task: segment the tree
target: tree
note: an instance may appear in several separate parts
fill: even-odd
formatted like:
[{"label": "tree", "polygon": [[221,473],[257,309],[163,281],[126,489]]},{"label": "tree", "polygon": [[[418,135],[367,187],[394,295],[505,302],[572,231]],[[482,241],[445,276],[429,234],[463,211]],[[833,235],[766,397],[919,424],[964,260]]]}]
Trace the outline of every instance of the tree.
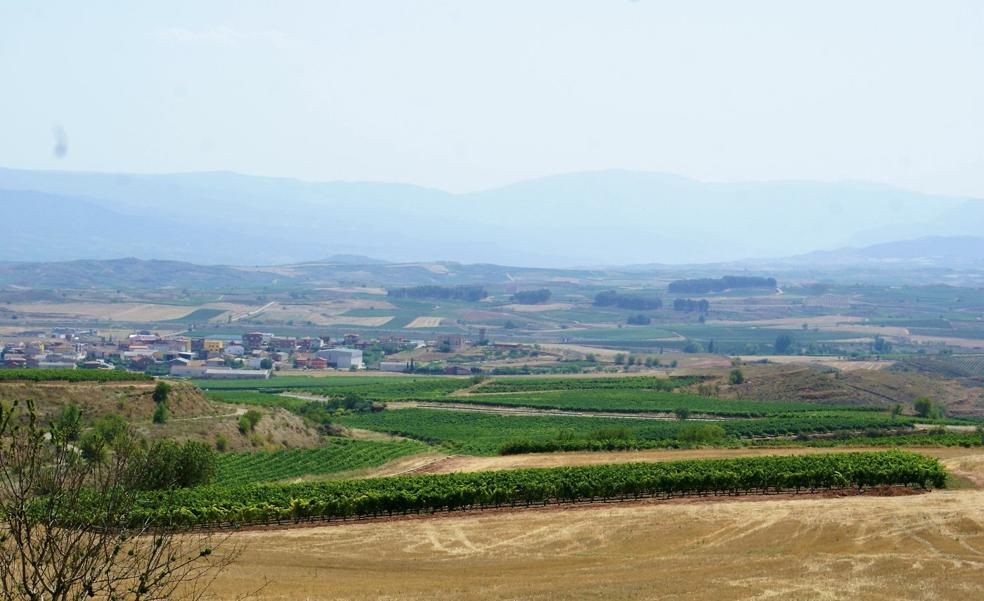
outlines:
[{"label": "tree", "polygon": [[940,419],[943,415],[943,409],[931,399],[928,397],[923,396],[918,398],[914,402],[914,409],[917,415],[924,418],[933,419]]},{"label": "tree", "polygon": [[244,434],[254,431],[258,423],[262,417],[262,415],[259,411],[252,409],[247,411],[240,417],[238,425],[240,432]]},{"label": "tree", "polygon": [[622,353],[617,353],[614,357],[614,363],[617,365],[621,365],[625,364],[626,360],[626,355]]},{"label": "tree", "polygon": [[536,289],[538,290],[520,291],[515,293],[512,298],[513,302],[519,304],[536,304],[543,303],[549,300],[552,294],[549,289]]},{"label": "tree", "polygon": [[274,365],[272,359],[268,358],[263,358],[260,362],[260,369],[272,369]]},{"label": "tree", "polygon": [[733,385],[739,385],[744,383],[744,375],[741,369],[735,369],[731,370],[729,374],[729,383]]},{"label": "tree", "polygon": [[105,462],[86,461],[73,446],[62,441],[55,431],[39,424],[32,403],[24,413],[16,406],[0,410],[0,516],[0,601],[82,601],[91,598],[121,600],[202,599],[215,575],[236,558],[237,550],[231,549],[219,559],[212,552],[227,540],[206,531],[177,535],[173,528],[132,521],[131,514],[137,507],[139,488],[134,485],[138,476],[145,472],[147,456],[130,430],[116,437]]},{"label": "tree", "polygon": [[63,407],[52,426],[52,435],[58,437],[60,441],[67,443],[78,441],[81,435],[82,427],[82,413],[80,407],[76,404],[72,403]]},{"label": "tree", "polygon": [[156,385],[153,392],[153,399],[155,403],[159,405],[167,403],[172,388],[170,384],[159,380]]},{"label": "tree", "polygon": [[788,354],[793,349],[794,343],[794,339],[789,334],[780,334],[775,340],[774,345],[775,351],[779,354]]},{"label": "tree", "polygon": [[681,350],[686,353],[699,353],[703,352],[704,348],[699,342],[692,340],[688,340],[684,345]]},{"label": "tree", "polygon": [[688,419],[691,413],[690,409],[685,407],[679,407],[674,410],[674,413],[677,419],[682,421]]},{"label": "tree", "polygon": [[891,408],[890,414],[892,419],[894,420],[903,412],[903,407],[901,403],[895,403]]},{"label": "tree", "polygon": [[166,423],[168,419],[168,413],[167,404],[161,403],[157,404],[153,413],[152,418],[153,423],[161,425]]}]

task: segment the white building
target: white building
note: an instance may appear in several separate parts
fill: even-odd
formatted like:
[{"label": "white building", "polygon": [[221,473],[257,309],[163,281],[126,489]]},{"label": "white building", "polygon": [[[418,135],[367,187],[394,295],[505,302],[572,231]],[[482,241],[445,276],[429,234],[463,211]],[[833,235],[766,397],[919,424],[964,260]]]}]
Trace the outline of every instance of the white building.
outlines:
[{"label": "white building", "polygon": [[353,367],[360,369],[364,367],[363,362],[363,355],[362,350],[341,348],[323,350],[316,352],[315,356],[323,359],[332,367],[339,369],[349,369]]},{"label": "white building", "polygon": [[209,379],[269,379],[270,375],[270,370],[234,369],[222,369],[206,368],[204,378]]},{"label": "white building", "polygon": [[382,371],[389,372],[404,373],[410,370],[410,361],[381,361],[378,368]]}]

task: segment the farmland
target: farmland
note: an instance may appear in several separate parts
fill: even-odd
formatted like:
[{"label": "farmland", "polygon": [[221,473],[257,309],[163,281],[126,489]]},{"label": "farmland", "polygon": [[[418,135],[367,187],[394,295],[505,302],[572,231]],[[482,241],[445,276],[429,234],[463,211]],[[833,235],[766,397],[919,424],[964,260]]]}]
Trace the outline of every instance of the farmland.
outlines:
[{"label": "farmland", "polygon": [[945,485],[946,471],[936,459],[909,452],[885,451],[864,453],[844,453],[625,464],[436,475],[402,476],[374,479],[239,487],[211,486],[143,496],[132,518],[138,522],[176,522],[184,526],[261,523],[401,514],[508,506],[664,496],[793,492],[898,485],[937,489]]},{"label": "farmland", "polygon": [[974,600],[983,582],[977,566],[984,548],[984,492],[964,489],[919,496],[875,497],[863,496],[827,499],[718,500],[712,503],[626,504],[466,516],[452,514],[443,518],[239,533],[234,539],[247,548],[232,570],[220,576],[215,589],[220,599],[232,599],[271,580],[259,599],[379,599],[477,601],[500,599],[620,599],[641,601],[653,599],[654,582],[664,598],[756,599],[779,595],[792,599],[921,599]]},{"label": "farmland", "polygon": [[216,483],[229,486],[286,480],[301,477],[318,476],[322,477],[333,476],[368,468],[375,468],[400,457],[420,453],[427,449],[424,445],[410,441],[361,441],[346,439],[333,439],[316,448],[252,452],[220,455]]},{"label": "farmland", "polygon": [[641,412],[672,413],[677,410],[684,409],[695,414],[735,417],[758,417],[788,413],[817,411],[818,407],[814,404],[776,401],[723,400],[680,393],[639,390],[568,390],[536,393],[459,395],[452,398],[455,402],[482,405],[497,405],[579,411],[636,413]]},{"label": "farmland", "polygon": [[[238,532],[233,539],[269,544],[268,553],[244,554],[246,578],[220,581],[219,598],[234,598],[251,577],[269,574],[277,583],[268,597],[429,598],[554,598],[558,592],[574,598],[647,598],[652,583],[625,572],[630,567],[675,582],[655,564],[668,559],[662,541],[690,541],[684,556],[708,569],[721,563],[760,579],[764,564],[727,562],[700,538],[723,528],[740,532],[759,515],[785,515],[783,523],[762,526],[772,537],[811,531],[818,540],[835,529],[800,516],[799,505],[819,516],[837,516],[841,506],[869,512],[853,526],[900,511],[917,524],[941,497],[961,505],[980,494],[952,458],[963,452],[971,463],[984,442],[973,418],[984,416],[979,353],[966,352],[980,334],[978,295],[934,287],[905,290],[833,283],[825,286],[715,291],[680,303],[677,311],[665,277],[646,279],[627,274],[616,284],[578,277],[507,283],[469,282],[488,290],[486,299],[385,297],[387,282],[330,281],[304,290],[292,285],[245,290],[86,290],[26,303],[31,291],[0,291],[1,332],[19,337],[25,348],[70,346],[8,325],[93,327],[83,335],[97,356],[120,364],[127,349],[142,357],[141,337],[211,339],[236,347],[244,333],[263,333],[243,356],[194,350],[190,361],[216,360],[233,369],[266,357],[276,365],[269,379],[176,381],[165,424],[154,421],[153,379],[123,370],[3,370],[5,399],[37,398],[45,420],[58,414],[59,402],[81,403],[86,430],[115,413],[147,440],[199,441],[214,449],[217,473],[206,486],[145,495],[139,517],[187,526],[308,526],[291,532]],[[305,342],[319,337],[325,345],[361,348],[371,371],[384,359],[417,371],[413,374],[331,370],[292,362],[315,355]],[[520,589],[490,573],[491,566],[522,571],[501,549],[548,571]],[[614,288],[623,298],[646,297],[646,310],[595,305],[596,294]],[[578,588],[565,588],[554,554],[594,574]],[[433,580],[405,578],[400,586],[379,575],[397,566],[409,571],[411,560],[432,570]],[[553,291],[549,304],[516,305],[512,289]],[[916,401],[925,395],[946,411],[943,417],[916,418]],[[735,534],[761,557],[773,557],[777,543]],[[926,492],[919,486],[944,484],[939,466],[925,457],[944,457],[953,490]],[[856,485],[888,484],[897,498],[854,495]],[[720,573],[721,591],[774,590],[758,583],[731,584],[732,574]],[[940,514],[931,518],[969,541],[974,529]],[[363,560],[344,574],[333,562],[358,548]],[[287,548],[320,571],[320,578],[286,561]],[[630,516],[653,540],[637,540],[628,532]],[[790,575],[782,590],[811,597]],[[425,277],[451,278],[457,267],[446,265]],[[622,533],[610,540],[592,524],[604,523]],[[796,487],[821,490],[821,498],[796,496]],[[345,523],[329,531],[311,523],[328,519]],[[896,470],[882,457],[907,457]],[[284,269],[277,277],[298,277],[298,269]],[[159,351],[170,362],[180,347]],[[919,453],[913,456],[881,450],[898,448]],[[374,559],[389,543],[391,558]],[[357,525],[356,517],[383,521]]]},{"label": "farmland", "polygon": [[[482,455],[497,454],[505,443],[519,441],[550,443],[569,434],[575,440],[597,439],[601,449],[612,437],[607,433],[616,430],[620,438],[630,437],[629,446],[666,446],[675,444],[680,433],[691,424],[679,421],[669,421],[553,415],[509,416],[470,412],[423,409],[402,409],[369,414],[356,414],[339,418],[338,423],[347,426],[404,436],[439,445],[458,453]],[[715,422],[732,439],[754,437],[788,435],[858,429],[900,429],[912,421],[901,418],[893,420],[885,414],[849,413],[833,413],[828,414],[800,415],[760,419],[728,420]]]}]

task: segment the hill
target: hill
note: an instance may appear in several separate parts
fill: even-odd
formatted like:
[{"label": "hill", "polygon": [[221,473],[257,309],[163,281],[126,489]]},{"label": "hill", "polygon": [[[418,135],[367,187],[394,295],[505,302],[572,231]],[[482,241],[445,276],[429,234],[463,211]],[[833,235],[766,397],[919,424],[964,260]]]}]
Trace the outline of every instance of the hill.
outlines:
[{"label": "hill", "polygon": [[238,431],[238,420],[245,408],[206,399],[198,388],[188,383],[174,382],[168,403],[171,414],[167,424],[152,424],[152,416],[155,406],[152,397],[155,381],[110,383],[45,381],[41,382],[0,382],[0,404],[29,399],[35,402],[38,414],[45,423],[55,417],[64,406],[74,402],[81,408],[84,422],[89,425],[93,420],[109,414],[120,414],[141,434],[153,439],[199,440],[212,445],[219,434],[227,438],[227,450],[252,450],[258,445],[262,448],[309,447],[319,445],[320,437],[300,417],[279,408],[255,408],[265,414],[257,425],[255,434],[248,437]]},{"label": "hill", "polygon": [[861,247],[844,248],[831,251],[818,251],[791,258],[790,261],[816,265],[830,265],[885,262],[901,262],[955,266],[979,264],[984,262],[984,237],[974,236],[927,236],[915,239],[894,241]]}]

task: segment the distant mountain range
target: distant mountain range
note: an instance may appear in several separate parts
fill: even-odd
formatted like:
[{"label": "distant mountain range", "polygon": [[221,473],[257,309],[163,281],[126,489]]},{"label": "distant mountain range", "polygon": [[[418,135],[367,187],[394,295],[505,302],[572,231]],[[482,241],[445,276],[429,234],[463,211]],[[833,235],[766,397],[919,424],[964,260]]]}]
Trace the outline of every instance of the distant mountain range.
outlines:
[{"label": "distant mountain range", "polygon": [[984,237],[974,236],[930,236],[911,240],[895,241],[858,248],[844,248],[831,251],[816,251],[788,259],[787,262],[807,264],[816,266],[867,263],[896,263],[930,265],[953,267],[975,266],[984,268]]},{"label": "distant mountain range", "polygon": [[694,265],[665,265],[657,264],[601,267],[588,269],[542,268],[448,262],[389,262],[360,255],[337,255],[318,261],[266,266],[204,265],[181,261],[163,260],[121,259],[42,262],[0,262],[0,288],[144,289],[163,288],[215,289],[284,288],[298,289],[327,286],[383,285],[387,287],[428,284],[452,285],[469,284],[521,284],[535,281],[539,286],[554,281],[578,281],[610,286],[621,284],[648,286],[655,282],[679,278],[743,274],[777,276],[786,279],[838,278],[842,273],[852,280],[863,274],[881,274],[876,279],[898,283],[960,282],[959,273],[973,274],[963,279],[967,285],[979,285],[984,277],[984,237],[963,236],[959,237],[932,237],[831,251],[818,251],[792,257]]},{"label": "distant mountain range", "polygon": [[928,236],[968,236],[984,230],[984,200],[935,196],[871,184],[790,182],[726,184],[702,182],[664,174],[626,171],[583,172],[537,179],[482,192],[457,194],[409,185],[360,182],[310,182],[215,172],[151,175],[27,171],[0,169],[0,260],[35,262],[133,257],[187,261],[199,264],[267,265],[300,263],[334,255],[360,255],[401,262],[447,259],[467,263],[562,267],[599,265],[720,263],[755,257],[774,259],[817,251]]}]

